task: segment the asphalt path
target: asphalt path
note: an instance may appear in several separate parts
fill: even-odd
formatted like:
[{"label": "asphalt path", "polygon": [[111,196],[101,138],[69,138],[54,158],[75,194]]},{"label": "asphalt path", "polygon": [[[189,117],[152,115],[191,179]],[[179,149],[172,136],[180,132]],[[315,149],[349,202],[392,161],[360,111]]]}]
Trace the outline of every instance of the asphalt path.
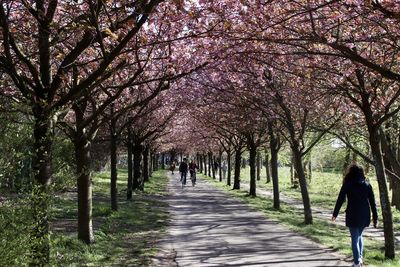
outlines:
[{"label": "asphalt path", "polygon": [[267,218],[260,212],[256,211],[245,204],[214,187],[209,182],[198,179],[197,186],[192,187],[190,183],[182,187],[177,173],[173,175],[169,174],[170,181],[168,186],[169,194],[166,200],[169,204],[169,210],[171,217],[168,232],[160,244],[160,251],[153,262],[153,266],[189,266],[194,267],[217,266],[297,266],[307,267],[312,266],[351,266],[351,262],[345,261],[343,256],[339,255]]}]

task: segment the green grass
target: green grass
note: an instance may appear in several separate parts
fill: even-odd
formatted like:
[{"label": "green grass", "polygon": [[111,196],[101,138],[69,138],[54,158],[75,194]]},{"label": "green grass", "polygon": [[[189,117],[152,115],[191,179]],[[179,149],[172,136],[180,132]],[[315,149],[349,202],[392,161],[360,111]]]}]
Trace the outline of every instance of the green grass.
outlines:
[{"label": "green grass", "polygon": [[[312,180],[308,187],[311,204],[313,206],[321,207],[333,211],[334,206],[342,184],[342,174],[325,172],[313,171],[312,176]],[[290,197],[301,200],[301,195],[300,188],[293,188],[290,179],[290,171],[288,167],[279,168],[279,180],[280,192]],[[269,190],[272,190],[272,183],[266,183],[266,179],[265,168],[262,168],[260,174],[261,174],[260,181],[257,181],[257,187]],[[377,181],[372,172],[370,172],[368,178],[374,190],[376,202],[379,206],[379,193]],[[394,230],[400,232],[400,212],[393,207],[392,209],[393,215]],[[241,170],[241,182],[244,183],[249,184],[250,176],[250,172],[249,167]],[[378,210],[379,219],[382,223],[382,215]],[[344,216],[344,206],[341,210],[341,215]]]},{"label": "green grass", "polygon": [[[224,184],[203,175],[201,175],[213,183],[217,187],[228,192],[232,196],[239,199],[253,207],[261,211],[269,218],[277,221],[287,226],[292,230],[301,234],[327,247],[329,247],[351,259],[352,257],[350,245],[350,237],[347,229],[338,225],[332,224],[325,220],[314,218],[314,221],[312,225],[304,225],[304,216],[300,210],[294,209],[287,205],[281,203],[281,210],[274,210],[272,199],[261,197],[249,197],[248,192],[241,190],[233,190]],[[382,266],[389,267],[400,266],[400,261],[398,258],[394,261],[385,260],[383,251],[384,243],[376,240],[364,237],[365,252],[364,259],[371,266]],[[244,178],[241,182],[245,182]]]},{"label": "green grass", "polygon": [[[156,252],[155,245],[160,234],[165,231],[169,216],[166,211],[166,207],[161,198],[165,193],[167,178],[165,171],[155,172],[149,182],[145,184],[144,192],[135,192],[132,201],[126,201],[127,170],[119,170],[118,192],[119,210],[115,212],[111,211],[110,198],[110,172],[99,173],[93,177],[93,223],[95,238],[95,243],[89,246],[77,240],[77,209],[76,192],[71,192],[55,196],[52,204],[51,215],[51,266],[147,266],[150,262],[151,258]],[[1,236],[0,249],[0,266],[27,266],[29,249],[28,234],[30,220],[28,203],[20,200],[19,204],[15,201],[0,206],[0,232]],[[14,227],[5,227],[10,224]]]}]

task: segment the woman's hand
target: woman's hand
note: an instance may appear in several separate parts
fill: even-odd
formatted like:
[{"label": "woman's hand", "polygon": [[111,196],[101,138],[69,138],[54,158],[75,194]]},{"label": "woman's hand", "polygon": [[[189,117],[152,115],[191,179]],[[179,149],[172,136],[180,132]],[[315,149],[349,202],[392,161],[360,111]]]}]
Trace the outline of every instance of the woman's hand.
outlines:
[{"label": "woman's hand", "polygon": [[331,221],[335,222],[336,218],[335,216],[332,216]]}]

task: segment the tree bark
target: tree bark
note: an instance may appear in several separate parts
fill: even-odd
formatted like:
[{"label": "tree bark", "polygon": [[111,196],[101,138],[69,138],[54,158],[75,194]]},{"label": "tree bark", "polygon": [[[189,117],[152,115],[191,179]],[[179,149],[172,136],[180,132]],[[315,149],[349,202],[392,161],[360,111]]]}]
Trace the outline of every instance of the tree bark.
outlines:
[{"label": "tree bark", "polygon": [[216,164],[216,158],[214,155],[210,158],[212,158],[212,176],[215,181],[216,178],[216,174],[217,168],[215,168]]},{"label": "tree bark", "polygon": [[128,172],[127,191],[127,200],[131,200],[132,199],[133,183],[133,145],[130,137],[129,130],[128,128],[128,139],[127,143],[128,159]]},{"label": "tree bark", "polygon": [[[269,155],[266,147],[265,150],[265,160],[266,176],[266,183],[270,183],[271,182],[271,178],[269,162],[270,158],[269,160]],[[271,167],[272,169],[272,166]]]},{"label": "tree bark", "polygon": [[30,234],[31,242],[31,255],[30,264],[33,266],[45,266],[50,262],[49,227],[48,219],[49,201],[50,194],[49,190],[49,186],[51,182],[51,162],[53,139],[53,128],[50,116],[44,115],[38,106],[37,109],[33,111],[35,117],[34,132],[34,154],[33,163],[34,183],[31,197],[32,209],[34,224]]},{"label": "tree bark", "polygon": [[270,143],[271,149],[270,147],[271,153],[271,172],[273,188],[273,208],[279,210],[280,208],[280,194],[279,190],[278,169],[278,153],[279,149],[276,140],[275,140],[271,138]]},{"label": "tree bark", "polygon": [[133,150],[133,190],[135,190],[140,189],[141,185],[142,176],[141,171],[141,164],[142,160],[143,146],[139,143],[134,143]]},{"label": "tree bark", "polygon": [[92,186],[90,174],[91,173],[90,168],[91,157],[90,154],[90,142],[85,134],[86,133],[81,132],[75,142],[75,150],[77,166],[77,173],[78,203],[78,239],[86,243],[86,244],[90,244],[94,242],[94,237],[92,223]]},{"label": "tree bark", "polygon": [[148,182],[149,180],[149,159],[149,147],[146,145],[143,151],[143,180],[144,182]]},{"label": "tree bark", "polygon": [[164,171],[165,169],[165,153],[162,153],[161,161],[162,159],[161,166]]},{"label": "tree bark", "polygon": [[249,161],[250,167],[250,186],[249,195],[255,197],[256,195],[256,163],[257,151],[257,147],[253,144],[252,143],[249,147],[249,151],[250,157]]},{"label": "tree bark", "polygon": [[242,154],[241,150],[235,150],[235,161],[234,178],[234,182],[233,189],[235,190],[239,190],[240,188],[240,179],[241,161],[241,154]]},{"label": "tree bark", "polygon": [[307,226],[307,224],[311,224],[313,223],[311,207],[309,195],[307,185],[307,183],[303,167],[302,157],[301,153],[298,148],[298,146],[295,142],[294,140],[291,141],[295,144],[292,144],[292,149],[294,162],[294,166],[299,180],[304,210],[304,222]]},{"label": "tree bark", "polygon": [[117,196],[118,194],[117,187],[117,139],[115,125],[115,121],[112,120],[111,123],[110,132],[111,144],[110,148],[111,164],[111,186],[110,190],[111,198],[111,208],[114,212],[118,210],[118,203]]},{"label": "tree bark", "polygon": [[257,152],[256,167],[256,177],[258,182],[260,179],[260,175],[261,177],[260,173],[261,169],[260,162],[261,159],[260,152]]},{"label": "tree bark", "polygon": [[222,153],[223,153],[221,149],[219,152],[218,161],[219,159],[219,181],[222,182],[222,170],[221,166],[222,162]]},{"label": "tree bark", "polygon": [[198,154],[198,161],[199,163],[198,164],[200,173],[203,173],[203,164],[202,155],[200,154]]},{"label": "tree bark", "polygon": [[379,134],[378,130],[371,126],[369,126],[369,140],[374,161],[376,174],[380,193],[380,202],[382,211],[383,223],[385,242],[385,257],[391,259],[395,257],[395,248],[393,226],[393,222],[391,208],[389,200],[385,174],[381,149],[379,141]]},{"label": "tree bark", "polygon": [[204,166],[204,175],[207,175],[207,157],[204,153],[202,156],[203,161],[202,159]]},{"label": "tree bark", "polygon": [[151,152],[149,155],[149,177],[152,177],[153,169],[154,171],[153,166],[154,154]]},{"label": "tree bark", "polygon": [[231,154],[231,150],[228,150],[227,153],[227,168],[228,166],[227,173],[227,185],[230,186],[231,186],[231,156],[232,156]]},{"label": "tree bark", "polygon": [[[268,128],[270,140],[270,144],[271,162],[270,164],[271,168],[271,172],[273,187],[273,205],[274,209],[279,210],[280,208],[280,194],[279,190],[278,169],[278,154],[280,147],[279,140],[277,136],[275,134],[273,125],[269,122]],[[267,174],[269,174],[269,170],[268,161],[266,161]],[[266,148],[266,155],[268,155],[267,150]]]},{"label": "tree bark", "polygon": [[208,166],[209,164],[208,169],[208,176],[211,177],[212,177],[212,174],[211,173],[213,170],[214,169],[212,165],[213,165],[212,162],[212,154],[210,151],[208,154]]}]

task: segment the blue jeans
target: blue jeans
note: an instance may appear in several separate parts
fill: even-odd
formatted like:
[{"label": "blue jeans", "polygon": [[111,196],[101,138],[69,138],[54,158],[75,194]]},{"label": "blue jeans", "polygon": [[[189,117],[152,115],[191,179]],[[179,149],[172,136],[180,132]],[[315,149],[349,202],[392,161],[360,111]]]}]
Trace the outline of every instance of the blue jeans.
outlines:
[{"label": "blue jeans", "polygon": [[363,248],[363,239],[362,235],[364,228],[365,227],[349,227],[350,232],[351,236],[351,243],[354,261],[355,264],[359,264],[362,260]]},{"label": "blue jeans", "polygon": [[181,172],[181,181],[183,185],[186,185],[186,182],[187,172]]}]

